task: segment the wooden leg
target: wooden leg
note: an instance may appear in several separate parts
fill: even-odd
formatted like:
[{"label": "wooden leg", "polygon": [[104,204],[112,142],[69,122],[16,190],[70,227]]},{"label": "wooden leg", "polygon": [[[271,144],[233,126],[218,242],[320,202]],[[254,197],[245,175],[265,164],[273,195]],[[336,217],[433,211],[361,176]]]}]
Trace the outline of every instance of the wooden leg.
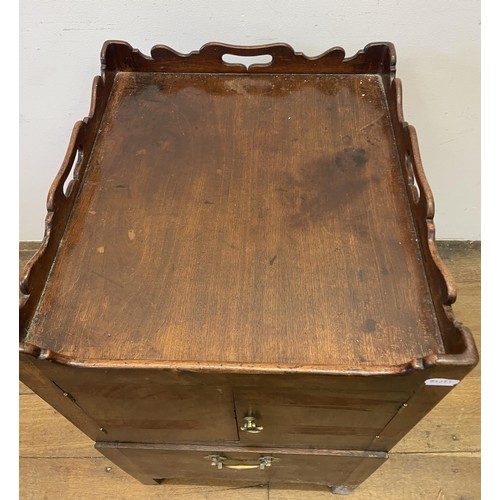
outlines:
[{"label": "wooden leg", "polygon": [[356,487],[354,486],[341,485],[338,485],[334,486],[330,486],[330,490],[332,494],[341,495],[347,495],[353,492]]}]

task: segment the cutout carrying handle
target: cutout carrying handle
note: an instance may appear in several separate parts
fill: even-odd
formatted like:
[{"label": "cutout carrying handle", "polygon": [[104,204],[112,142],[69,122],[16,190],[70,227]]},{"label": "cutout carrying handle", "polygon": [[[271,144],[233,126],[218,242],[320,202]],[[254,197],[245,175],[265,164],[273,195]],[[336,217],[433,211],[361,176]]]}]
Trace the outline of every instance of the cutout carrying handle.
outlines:
[{"label": "cutout carrying handle", "polygon": [[239,56],[227,53],[222,56],[222,60],[225,64],[238,65],[242,65],[248,68],[254,65],[268,65],[272,63],[272,56],[268,54],[264,55],[248,56]]},{"label": "cutout carrying handle", "polygon": [[212,58],[217,59],[227,66],[240,66],[248,68],[255,64],[261,66],[270,66],[276,63],[284,62],[292,60],[294,56],[294,51],[288,44],[274,44],[254,46],[241,46],[217,43],[211,43],[204,46],[200,51],[205,56],[209,55]]}]

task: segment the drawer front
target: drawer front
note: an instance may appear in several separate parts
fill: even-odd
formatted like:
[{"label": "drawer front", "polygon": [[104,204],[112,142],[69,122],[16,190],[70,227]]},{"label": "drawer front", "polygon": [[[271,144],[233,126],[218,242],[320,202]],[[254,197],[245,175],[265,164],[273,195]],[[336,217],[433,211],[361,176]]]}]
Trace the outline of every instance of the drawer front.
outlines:
[{"label": "drawer front", "polygon": [[397,391],[380,393],[365,389],[356,391],[344,392],[337,390],[330,392],[324,389],[304,388],[252,388],[248,387],[235,390],[235,401],[241,444],[256,446],[316,447],[324,448],[366,450],[377,436],[398,411],[407,396]]},{"label": "drawer front", "polygon": [[266,448],[247,449],[236,447],[154,445],[103,443],[97,443],[96,448],[119,467],[145,484],[156,484],[171,481],[191,483],[241,481],[255,482],[302,483],[318,484],[328,486],[346,486],[353,488],[357,486],[381,465],[387,457],[386,453],[351,451],[317,450]]}]

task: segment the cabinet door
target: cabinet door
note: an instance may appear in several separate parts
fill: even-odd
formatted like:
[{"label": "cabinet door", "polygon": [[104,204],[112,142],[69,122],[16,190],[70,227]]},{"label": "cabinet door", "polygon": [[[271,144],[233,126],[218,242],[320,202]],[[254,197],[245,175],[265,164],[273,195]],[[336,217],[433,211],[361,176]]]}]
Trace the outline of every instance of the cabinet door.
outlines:
[{"label": "cabinet door", "polygon": [[[235,396],[238,425],[240,429],[240,441],[242,445],[269,446],[326,447],[324,448],[365,450],[395,414],[405,399],[406,395],[397,391],[391,392],[375,392],[366,388],[344,391],[338,388],[331,391],[325,389],[281,387],[246,387],[235,390]],[[247,416],[251,416],[256,419],[248,423]],[[248,431],[242,430],[246,426]]]},{"label": "cabinet door", "polygon": [[185,375],[158,371],[138,371],[130,370],[125,373],[82,370],[76,377],[70,371],[65,378],[52,378],[55,384],[103,430],[99,436],[91,436],[98,441],[142,442],[155,443],[167,442],[174,443],[205,442],[233,442],[239,440],[234,410],[233,394],[231,388],[223,384],[205,384],[200,380]]}]

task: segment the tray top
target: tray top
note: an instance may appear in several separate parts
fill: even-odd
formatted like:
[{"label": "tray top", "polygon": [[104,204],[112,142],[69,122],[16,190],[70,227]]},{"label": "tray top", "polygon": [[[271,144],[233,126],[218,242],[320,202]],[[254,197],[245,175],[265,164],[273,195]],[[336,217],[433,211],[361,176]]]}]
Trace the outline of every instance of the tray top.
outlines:
[{"label": "tray top", "polygon": [[24,341],[79,359],[198,361],[311,365],[393,366],[443,350],[409,207],[381,79],[378,75],[310,75],[182,74],[118,72],[82,185],[48,281]]}]

